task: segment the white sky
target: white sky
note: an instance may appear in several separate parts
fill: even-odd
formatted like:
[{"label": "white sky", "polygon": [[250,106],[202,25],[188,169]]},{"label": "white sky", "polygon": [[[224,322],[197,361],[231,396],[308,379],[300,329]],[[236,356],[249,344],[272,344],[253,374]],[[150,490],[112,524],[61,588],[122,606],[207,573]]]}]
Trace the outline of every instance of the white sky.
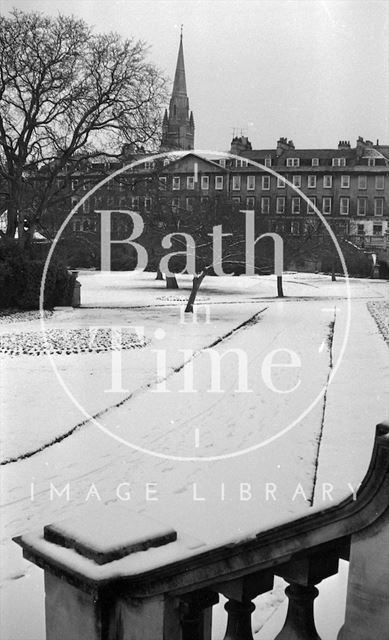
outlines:
[{"label": "white sky", "polygon": [[0,0],[2,13],[14,7],[54,14],[58,11],[82,17],[99,31],[115,30],[123,36],[144,40],[151,46],[149,58],[173,78],[179,39],[179,24],[184,23],[184,48],[189,99],[194,113],[196,129],[195,147],[204,149],[228,150],[234,127],[248,134],[254,148],[274,148],[279,135],[294,139],[296,147],[335,147],[340,139],[350,139],[353,145],[358,135],[389,144],[389,0]]}]

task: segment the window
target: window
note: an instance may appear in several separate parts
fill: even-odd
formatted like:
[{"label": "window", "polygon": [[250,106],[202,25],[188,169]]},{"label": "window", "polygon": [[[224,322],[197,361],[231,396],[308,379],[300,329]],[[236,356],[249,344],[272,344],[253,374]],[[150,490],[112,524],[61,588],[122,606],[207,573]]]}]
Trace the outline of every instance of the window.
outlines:
[{"label": "window", "polygon": [[332,176],[330,175],[324,175],[323,178],[323,187],[326,188],[332,188]]},{"label": "window", "polygon": [[248,176],[247,177],[247,190],[254,190],[255,188],[255,176],[251,175],[250,175]]},{"label": "window", "polygon": [[173,179],[172,186],[173,190],[180,190],[180,177],[174,176]]},{"label": "window", "polygon": [[191,176],[187,176],[187,189],[189,190],[193,190],[194,188],[194,177],[193,175]]},{"label": "window", "polygon": [[373,224],[373,236],[382,235],[382,225],[378,224]]},{"label": "window", "polygon": [[286,166],[289,167],[299,167],[300,165],[300,159],[298,158],[287,158],[286,161]]},{"label": "window", "polygon": [[265,159],[264,163],[265,167],[271,167],[271,158],[272,157],[269,156],[265,157]]},{"label": "window", "polygon": [[215,176],[215,189],[218,190],[222,190],[223,188],[223,176]]},{"label": "window", "polygon": [[359,175],[358,178],[358,189],[367,189],[367,176],[365,175]]},{"label": "window", "polygon": [[357,215],[361,216],[365,216],[367,213],[367,198],[357,198]]},{"label": "window", "polygon": [[77,232],[80,231],[80,221],[77,221],[77,220],[73,222],[73,231]]},{"label": "window", "polygon": [[299,188],[301,187],[301,176],[299,175],[294,175],[292,179],[293,185]]},{"label": "window", "polygon": [[299,235],[300,233],[300,222],[292,221],[290,226],[291,234],[294,235]]},{"label": "window", "polygon": [[276,213],[279,214],[284,214],[285,212],[285,197],[277,197],[276,202]]},{"label": "window", "polygon": [[175,213],[180,206],[180,198],[173,198],[172,201],[172,209]]},{"label": "window", "polygon": [[361,224],[357,224],[357,235],[364,235],[365,231],[364,229],[364,225],[362,222]]},{"label": "window", "polygon": [[316,188],[316,184],[317,180],[315,175],[308,175],[308,188]]},{"label": "window", "polygon": [[201,189],[204,190],[208,190],[209,188],[209,176],[201,176]]},{"label": "window", "polygon": [[232,187],[233,190],[240,190],[241,182],[241,176],[237,175],[239,176],[234,175],[236,176],[233,176]]},{"label": "window", "polygon": [[375,160],[377,159],[373,158],[368,158],[368,163],[367,161],[368,166],[375,166]]},{"label": "window", "polygon": [[343,215],[348,215],[349,213],[349,205],[350,201],[348,197],[341,197],[340,200],[340,214]]},{"label": "window", "polygon": [[193,207],[193,198],[191,197],[186,197],[186,210],[188,211],[192,211]]},{"label": "window", "polygon": [[144,168],[149,170],[150,169],[154,168],[155,164],[153,161],[149,162],[151,161],[146,161],[144,164]]},{"label": "window", "polygon": [[262,197],[261,200],[261,213],[264,214],[268,214],[270,211],[270,198],[268,197]]},{"label": "window", "polygon": [[269,190],[270,188],[270,176],[262,176],[262,189],[265,190]]},{"label": "window", "polygon": [[145,197],[144,202],[144,206],[146,211],[151,211],[152,199],[149,197]]},{"label": "window", "polygon": [[78,187],[79,183],[79,180],[77,179],[72,179],[71,182],[71,187],[72,191],[76,191]]},{"label": "window", "polygon": [[165,177],[160,177],[159,180],[160,186],[162,190],[166,190],[167,180],[167,178]]},{"label": "window", "polygon": [[377,175],[375,178],[375,186],[376,190],[383,190],[384,188],[384,175]]},{"label": "window", "polygon": [[[307,213],[310,214],[314,214],[315,212],[311,204],[307,204]],[[315,196],[310,196],[310,199],[313,205],[317,206],[317,197]]]},{"label": "window", "polygon": [[170,162],[169,158],[164,158],[163,162],[163,166],[167,166]]},{"label": "window", "polygon": [[342,167],[346,166],[346,159],[343,157],[339,157],[341,158],[333,158],[332,161],[332,166],[337,167]]},{"label": "window", "polygon": [[312,163],[312,167],[315,167],[319,166],[319,158],[312,158],[311,165]]},{"label": "window", "polygon": [[332,208],[332,199],[329,197],[323,197],[323,214],[327,215],[330,214],[331,214]]},{"label": "window", "polygon": [[299,197],[293,197],[292,200],[292,214],[299,214],[300,212],[300,208],[301,204],[300,199]]},{"label": "window", "polygon": [[226,167],[226,159],[224,158],[225,159],[221,159],[217,162],[221,165],[219,166]]},{"label": "window", "polygon": [[375,198],[374,201],[374,215],[377,216],[381,216],[383,215],[383,211],[384,199],[382,198]]},{"label": "window", "polygon": [[247,160],[240,159],[236,159],[235,164],[236,167],[247,167]]},{"label": "window", "polygon": [[341,178],[341,188],[350,188],[350,176],[348,175],[342,175]]},{"label": "window", "polygon": [[277,188],[285,188],[285,183],[283,179],[284,178],[278,177],[277,178]]},{"label": "window", "polygon": [[241,199],[240,196],[233,196],[232,199],[232,203],[236,206],[240,206]]},{"label": "window", "polygon": [[252,210],[254,210],[255,206],[255,197],[247,197],[246,200],[246,205],[247,209]]}]

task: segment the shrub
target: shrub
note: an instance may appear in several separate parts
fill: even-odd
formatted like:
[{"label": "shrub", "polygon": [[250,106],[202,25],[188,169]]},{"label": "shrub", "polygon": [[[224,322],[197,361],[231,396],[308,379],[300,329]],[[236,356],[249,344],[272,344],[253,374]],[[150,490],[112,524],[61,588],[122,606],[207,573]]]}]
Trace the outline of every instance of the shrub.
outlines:
[{"label": "shrub", "polygon": [[[41,281],[44,267],[44,260],[32,259],[26,256],[18,249],[10,250],[8,246],[5,251],[3,247],[0,251],[0,308],[14,307],[24,309],[39,309],[39,302]],[[44,308],[51,308],[55,306],[67,306],[71,304],[75,280],[75,275],[70,273],[62,263],[52,260],[47,271],[44,292]]]}]

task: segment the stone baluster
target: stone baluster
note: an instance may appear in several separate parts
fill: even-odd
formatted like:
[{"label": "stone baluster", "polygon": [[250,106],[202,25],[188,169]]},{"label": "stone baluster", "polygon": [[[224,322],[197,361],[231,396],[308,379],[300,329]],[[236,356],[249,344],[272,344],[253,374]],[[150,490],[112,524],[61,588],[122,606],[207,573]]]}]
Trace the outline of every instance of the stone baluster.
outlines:
[{"label": "stone baluster", "polygon": [[202,590],[189,595],[182,598],[181,617],[182,640],[211,640],[212,630],[212,608],[219,600],[218,594],[212,591]]},{"label": "stone baluster", "polygon": [[225,606],[228,615],[227,628],[224,640],[253,640],[251,620],[251,616],[256,607],[252,601],[255,597],[272,589],[274,578],[273,572],[269,570],[265,571],[254,573],[238,579],[227,581],[223,583],[219,583],[215,588],[229,599]]},{"label": "stone baluster", "polygon": [[305,586],[294,583],[292,583],[286,588],[285,592],[289,600],[288,612],[284,626],[281,632],[277,635],[275,640],[321,640],[315,628],[313,606],[314,600],[317,596],[319,592],[316,587],[309,585]]},{"label": "stone baluster", "polygon": [[225,608],[228,613],[228,620],[226,633],[223,640],[253,640],[251,621],[251,614],[255,609],[255,605],[249,600],[245,600],[241,602],[231,599],[225,604]]},{"label": "stone baluster", "polygon": [[340,549],[332,548],[304,556],[296,557],[286,564],[276,569],[276,573],[285,579],[289,584],[285,591],[289,601],[287,614],[284,626],[280,633],[276,636],[275,640],[320,640],[314,621],[314,601],[319,592],[315,585],[325,578],[337,573]]}]

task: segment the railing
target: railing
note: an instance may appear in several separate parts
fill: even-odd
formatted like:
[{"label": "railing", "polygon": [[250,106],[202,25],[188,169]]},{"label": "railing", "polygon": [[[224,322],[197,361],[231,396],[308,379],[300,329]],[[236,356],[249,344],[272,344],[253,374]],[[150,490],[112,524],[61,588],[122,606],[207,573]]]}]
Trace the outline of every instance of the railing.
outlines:
[{"label": "railing", "polygon": [[337,640],[389,640],[389,423],[377,426],[375,443],[369,470],[354,500],[352,496],[335,506],[257,533],[253,538],[217,547],[211,547],[176,533],[172,528],[136,515],[130,522],[128,512],[109,507],[95,519],[77,519],[45,527],[41,534],[26,535],[15,540],[22,546],[25,557],[45,570],[47,640],[211,640],[212,608],[222,594],[227,597],[228,622],[224,640],[252,640],[251,614],[255,607],[251,600],[272,588],[275,574],[281,576],[290,584],[286,590],[289,600],[288,611],[283,629],[277,636],[277,640],[318,640],[313,613],[313,601],[318,596],[317,583],[337,572],[339,558],[350,560],[345,620]]}]

